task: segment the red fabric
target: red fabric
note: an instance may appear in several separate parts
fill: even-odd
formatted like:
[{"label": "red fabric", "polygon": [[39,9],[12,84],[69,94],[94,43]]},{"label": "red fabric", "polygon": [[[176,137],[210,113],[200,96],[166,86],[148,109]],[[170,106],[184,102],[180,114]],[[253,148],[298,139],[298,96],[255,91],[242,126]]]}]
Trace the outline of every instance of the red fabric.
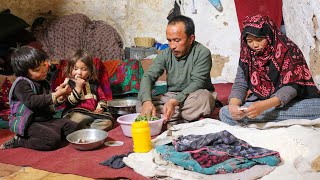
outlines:
[{"label": "red fabric", "polygon": [[[8,129],[0,129],[0,144],[2,144],[8,140],[14,137],[15,134]],[[1,163],[1,158],[0,161]]]},{"label": "red fabric", "polygon": [[9,98],[8,100],[10,88],[12,85],[12,84],[6,77],[4,81],[4,82],[1,87],[0,96],[0,109],[5,109],[9,108],[8,101],[9,103]]},{"label": "red fabric", "polygon": [[[215,92],[217,92],[217,99],[224,105],[228,105],[228,97],[231,92],[232,87],[233,83],[217,83],[219,84],[214,84]],[[216,107],[212,113],[210,117],[214,119],[219,119],[219,112],[221,108],[222,107]]]},{"label": "red fabric", "polygon": [[98,58],[94,58],[93,61],[98,72],[98,74],[99,82],[101,86],[103,91],[104,91],[105,95],[107,101],[112,100],[112,93],[110,84],[109,79],[108,72],[102,61]]},{"label": "red fabric", "polygon": [[[126,137],[123,135],[120,125],[114,129],[110,131],[107,140],[116,140],[123,141],[124,145],[116,147],[112,147],[104,146],[99,149],[91,151],[79,151],[75,149],[70,145],[54,151],[43,152],[24,148],[7,149],[1,150],[0,157],[0,162],[20,166],[29,166],[33,168],[44,170],[57,173],[65,173],[78,175],[96,179],[101,178],[117,178],[122,177],[132,179],[148,179],[130,169],[132,168],[126,167],[119,169],[113,169],[107,166],[100,165],[99,163],[108,159],[115,155],[126,154],[133,151],[131,138]],[[5,131],[0,129],[0,140],[7,131]]]},{"label": "red fabric", "polygon": [[243,27],[242,23],[245,19],[246,16],[250,16],[258,14],[266,15],[270,17],[275,23],[278,28],[280,28],[282,20],[282,0],[234,0],[235,4],[237,13],[238,20],[240,31],[241,33]]},{"label": "red fabric", "polygon": [[[78,108],[82,108],[86,109],[90,111],[95,111],[97,107],[99,101],[102,101],[107,102],[109,99],[106,98],[105,94],[102,89],[101,86],[98,86],[97,89],[97,93],[95,95],[97,96],[96,99],[92,97],[85,97],[85,99],[80,101],[77,105],[76,107]],[[86,88],[83,88],[84,94],[84,96],[89,95],[87,94],[93,95],[92,92],[87,93]]]}]

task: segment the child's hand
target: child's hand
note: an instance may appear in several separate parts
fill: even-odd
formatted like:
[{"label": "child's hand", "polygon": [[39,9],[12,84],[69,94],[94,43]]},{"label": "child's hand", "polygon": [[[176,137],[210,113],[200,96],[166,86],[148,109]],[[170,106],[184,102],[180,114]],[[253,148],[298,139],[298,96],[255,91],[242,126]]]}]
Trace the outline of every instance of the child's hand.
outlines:
[{"label": "child's hand", "polygon": [[59,103],[63,103],[66,99],[66,97],[65,96],[61,96],[57,98],[57,102]]},{"label": "child's hand", "polygon": [[96,108],[94,111],[94,113],[98,113],[99,114],[103,113],[104,109],[102,108]]},{"label": "child's hand", "polygon": [[74,79],[76,85],[75,90],[79,93],[80,93],[82,89],[85,84],[85,80],[81,78],[77,77]]},{"label": "child's hand", "polygon": [[69,86],[70,85],[65,85],[61,84],[61,85],[57,87],[55,94],[56,98],[58,98],[62,96],[64,96],[68,94],[72,91]]}]

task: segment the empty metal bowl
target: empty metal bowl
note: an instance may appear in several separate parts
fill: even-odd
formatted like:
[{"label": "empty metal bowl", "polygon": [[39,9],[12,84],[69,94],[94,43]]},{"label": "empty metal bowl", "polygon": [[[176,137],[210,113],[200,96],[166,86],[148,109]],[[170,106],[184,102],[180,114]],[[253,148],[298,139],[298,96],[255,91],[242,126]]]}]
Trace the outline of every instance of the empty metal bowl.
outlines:
[{"label": "empty metal bowl", "polygon": [[80,129],[82,130],[78,130],[68,135],[66,138],[73,146],[75,149],[80,150],[91,150],[96,149],[100,147],[104,144],[105,140],[108,136],[108,133],[105,131],[97,129]]},{"label": "empty metal bowl", "polygon": [[136,97],[124,97],[126,98],[119,99],[115,99],[108,101],[108,109],[111,114],[115,114],[122,115],[134,113],[136,112],[136,105],[138,101]]}]

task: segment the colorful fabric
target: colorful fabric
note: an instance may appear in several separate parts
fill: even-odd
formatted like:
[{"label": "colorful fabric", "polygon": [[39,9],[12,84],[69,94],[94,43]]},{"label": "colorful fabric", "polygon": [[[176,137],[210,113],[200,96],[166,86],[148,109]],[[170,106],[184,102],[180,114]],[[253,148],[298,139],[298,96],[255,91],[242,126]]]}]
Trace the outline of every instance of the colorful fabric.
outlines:
[{"label": "colorful fabric", "polygon": [[9,121],[10,111],[10,109],[4,109],[0,111],[0,119],[7,121]]},{"label": "colorful fabric", "polygon": [[281,162],[279,153],[278,152],[258,147],[254,147],[242,140],[237,138],[226,130],[220,132],[203,135],[189,135],[180,137],[170,145],[157,146],[156,150],[164,159],[172,162],[189,170],[205,174],[220,174],[240,172],[250,168],[255,165],[263,165],[276,166]]},{"label": "colorful fabric", "polygon": [[184,151],[190,151],[190,152],[194,151],[205,150],[210,151],[221,154],[228,154],[234,157],[242,157],[250,159],[255,158],[259,158],[270,155],[275,155],[279,156],[279,153],[275,151],[263,148],[257,147],[253,147],[243,140],[239,139],[226,130],[216,133],[212,133],[204,135],[193,135],[183,136],[179,138],[173,142],[176,150],[181,152]]},{"label": "colorful fabric", "polygon": [[5,78],[5,79],[2,85],[1,84],[0,97],[0,110],[3,109],[8,109],[9,107],[8,103],[9,101],[9,94],[10,88],[12,85],[11,81],[6,77]]},{"label": "colorful fabric", "polygon": [[205,150],[201,150],[203,151],[195,152],[190,152],[191,157],[196,161],[197,161],[202,168],[206,168],[210,167],[214,165],[216,165],[225,161],[232,158],[232,156],[231,156],[226,153],[218,153]]},{"label": "colorful fabric", "polygon": [[93,61],[98,73],[98,77],[99,85],[100,85],[102,89],[105,94],[106,101],[112,100],[112,91],[110,87],[110,83],[108,75],[108,72],[103,63],[99,58],[94,58]]},{"label": "colorful fabric", "polygon": [[[255,95],[261,99],[268,99],[283,86],[290,86],[296,89],[298,93],[298,97],[305,98],[320,97],[320,92],[315,85],[310,71],[302,53],[296,44],[293,43],[293,42],[277,29],[273,21],[266,16],[256,15],[255,16],[247,17],[243,23],[243,31],[241,37],[241,46],[239,66],[242,68],[245,73],[245,77],[248,82],[249,88]],[[259,37],[266,37],[269,44],[264,50],[262,54],[261,53],[257,54],[249,48],[246,42],[246,35],[249,34]]]},{"label": "colorful fabric", "polygon": [[241,157],[234,157],[218,164],[213,165],[208,167],[203,167],[194,159],[192,157],[189,152],[179,152],[171,145],[156,146],[156,151],[161,154],[164,159],[184,168],[188,170],[204,174],[210,175],[215,174],[219,174],[234,173],[241,172],[250,168],[256,165],[263,164],[278,164],[280,161],[277,156],[268,156],[260,158],[253,159],[249,159]]},{"label": "colorful fabric", "polygon": [[140,88],[140,81],[144,73],[142,66],[140,62],[140,61],[133,59],[126,59],[122,61],[121,61],[118,66],[114,74],[109,78],[113,95],[120,95],[132,93],[138,93]]},{"label": "colorful fabric", "polygon": [[108,75],[107,73],[108,77],[110,77],[116,72],[117,68],[119,65],[121,61],[122,60],[105,60],[107,61],[103,61],[103,63],[105,67],[107,69]]},{"label": "colorful fabric", "polygon": [[27,126],[33,113],[33,112],[20,101],[15,101],[12,99],[13,91],[18,81],[23,80],[28,81],[31,86],[32,90],[33,88],[34,93],[36,93],[36,89],[33,83],[28,78],[20,77],[16,77],[18,78],[14,81],[9,93],[9,103],[11,112],[11,116],[9,118],[9,124],[10,130],[18,135],[23,136],[24,136],[26,126]]}]

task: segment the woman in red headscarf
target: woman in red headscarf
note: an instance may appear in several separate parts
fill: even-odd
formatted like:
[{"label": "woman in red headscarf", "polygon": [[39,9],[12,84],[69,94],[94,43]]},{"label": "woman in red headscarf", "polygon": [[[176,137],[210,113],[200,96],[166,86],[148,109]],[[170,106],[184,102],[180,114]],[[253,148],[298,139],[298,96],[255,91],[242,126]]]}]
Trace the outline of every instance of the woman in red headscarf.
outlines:
[{"label": "woman in red headscarf", "polygon": [[314,82],[310,71],[303,55],[298,46],[276,28],[273,22],[267,16],[255,15],[256,16],[247,17],[243,23],[243,30],[241,36],[241,47],[239,64],[236,76],[229,99],[229,105],[224,107],[220,111],[220,117],[221,121],[234,125],[243,122],[256,122],[279,121],[289,119],[313,119],[320,118],[320,92],[317,88]]}]

